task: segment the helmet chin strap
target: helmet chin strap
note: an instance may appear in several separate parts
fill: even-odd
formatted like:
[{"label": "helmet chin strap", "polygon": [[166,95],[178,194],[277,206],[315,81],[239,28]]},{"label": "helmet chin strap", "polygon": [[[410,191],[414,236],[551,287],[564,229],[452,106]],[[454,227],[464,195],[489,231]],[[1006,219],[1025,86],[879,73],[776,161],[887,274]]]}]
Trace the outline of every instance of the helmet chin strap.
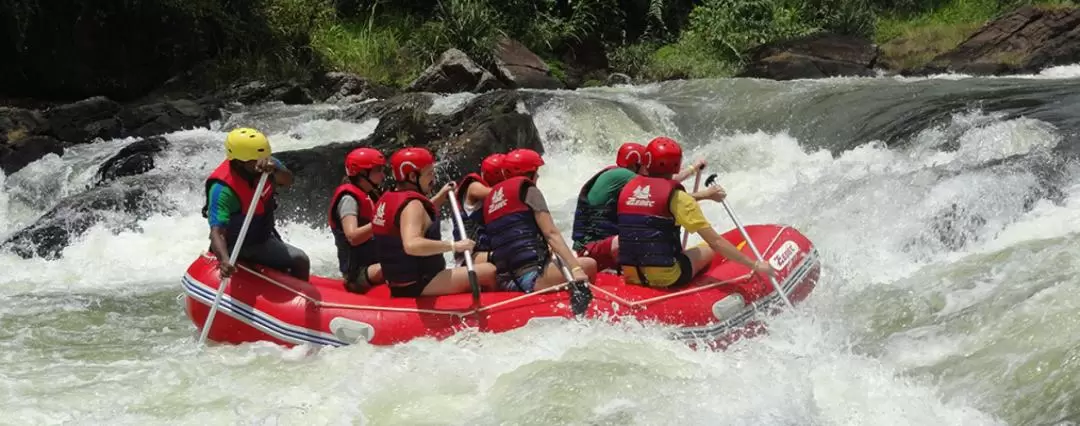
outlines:
[{"label": "helmet chin strap", "polygon": [[[369,191],[364,191],[370,193],[375,193],[375,195],[381,195],[382,191],[380,187],[372,182],[369,177],[369,174],[358,174],[354,177],[361,179],[367,183],[372,189]],[[355,182],[353,184],[358,187]],[[363,188],[360,189],[363,190]]]}]

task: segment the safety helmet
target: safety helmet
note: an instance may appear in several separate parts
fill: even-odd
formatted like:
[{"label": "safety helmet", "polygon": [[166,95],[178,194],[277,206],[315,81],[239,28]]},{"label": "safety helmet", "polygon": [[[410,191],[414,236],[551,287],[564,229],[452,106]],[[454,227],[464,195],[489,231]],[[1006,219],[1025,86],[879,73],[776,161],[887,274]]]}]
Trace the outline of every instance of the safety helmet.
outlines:
[{"label": "safety helmet", "polygon": [[424,148],[416,147],[408,147],[397,151],[391,156],[390,161],[395,181],[404,182],[410,173],[419,173],[425,168],[435,163],[435,158],[430,151]]},{"label": "safety helmet", "polygon": [[540,154],[533,150],[529,149],[516,149],[506,154],[506,156],[503,162],[507,177],[518,176],[522,176],[529,173],[536,172],[539,168],[545,164]]},{"label": "safety helmet", "polygon": [[669,175],[674,174],[681,168],[682,154],[682,150],[678,143],[672,139],[667,137],[657,137],[652,140],[646,148],[643,162],[649,175]]},{"label": "safety helmet", "polygon": [[488,185],[493,185],[504,180],[505,180],[504,162],[506,155],[501,153],[495,153],[484,158],[481,164],[481,176]]},{"label": "safety helmet", "polygon": [[246,161],[263,159],[271,156],[271,148],[268,139],[263,133],[251,128],[238,128],[228,132],[225,142],[226,157],[230,160]]},{"label": "safety helmet", "polygon": [[356,176],[362,171],[384,166],[386,162],[385,157],[377,150],[365,147],[355,149],[346,156],[345,163],[346,174],[349,176]]},{"label": "safety helmet", "polygon": [[642,145],[634,142],[626,142],[620,146],[617,156],[616,163],[618,167],[628,168],[642,165],[642,158],[646,148]]}]

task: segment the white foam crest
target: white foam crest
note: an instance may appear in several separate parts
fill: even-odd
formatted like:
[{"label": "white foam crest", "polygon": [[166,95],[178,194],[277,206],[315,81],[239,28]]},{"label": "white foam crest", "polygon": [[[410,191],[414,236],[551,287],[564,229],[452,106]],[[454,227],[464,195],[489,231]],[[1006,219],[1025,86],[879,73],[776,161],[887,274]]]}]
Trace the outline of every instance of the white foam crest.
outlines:
[{"label": "white foam crest", "polygon": [[433,102],[426,112],[429,114],[448,115],[452,114],[462,108],[470,101],[480,95],[470,92],[463,92],[444,95],[433,95]]}]

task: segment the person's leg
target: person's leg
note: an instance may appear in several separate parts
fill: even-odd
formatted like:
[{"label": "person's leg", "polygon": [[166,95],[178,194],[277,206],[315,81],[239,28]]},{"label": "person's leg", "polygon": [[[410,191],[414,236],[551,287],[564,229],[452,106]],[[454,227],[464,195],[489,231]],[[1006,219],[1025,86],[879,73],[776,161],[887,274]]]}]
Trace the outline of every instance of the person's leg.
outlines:
[{"label": "person's leg", "polygon": [[[533,291],[537,291],[567,282],[562,271],[554,261],[550,261],[544,270],[544,273],[536,279],[535,285]],[[597,264],[595,260],[589,257],[578,257],[577,260],[581,265],[590,282],[595,281],[597,270]]]},{"label": "person's leg", "polygon": [[238,258],[285,272],[299,279],[308,280],[310,263],[306,253],[276,238],[272,237],[261,244],[246,246],[242,249]]},{"label": "person's leg", "polygon": [[617,234],[607,238],[586,244],[584,249],[577,255],[594,259],[598,270],[614,269],[618,268],[617,253]]},{"label": "person's leg", "polygon": [[[469,279],[467,267],[454,267],[456,268],[442,270],[426,284],[421,294],[424,296],[430,296],[466,293],[471,291],[471,285]],[[494,288],[496,283],[495,276],[496,270],[495,265],[488,263],[478,263],[473,265],[477,276],[478,283],[483,290],[489,290]]]},{"label": "person's leg", "polygon": [[712,249],[706,245],[699,245],[686,250],[684,253],[692,265],[692,275],[695,276],[702,270],[711,264],[714,256],[714,253]]}]

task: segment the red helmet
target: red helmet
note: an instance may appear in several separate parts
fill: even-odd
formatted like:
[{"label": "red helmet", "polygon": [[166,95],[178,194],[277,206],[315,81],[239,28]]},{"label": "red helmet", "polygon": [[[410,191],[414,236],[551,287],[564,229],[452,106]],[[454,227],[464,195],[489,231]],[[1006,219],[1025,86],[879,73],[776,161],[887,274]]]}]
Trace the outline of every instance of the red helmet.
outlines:
[{"label": "red helmet", "polygon": [[401,182],[406,180],[407,176],[411,173],[418,173],[423,169],[435,163],[435,158],[428,149],[417,147],[409,147],[398,150],[391,156],[390,161],[393,175],[395,180]]},{"label": "red helmet", "polygon": [[347,176],[356,176],[362,171],[384,166],[386,162],[385,157],[377,150],[370,148],[357,148],[349,153],[345,159],[345,167]]},{"label": "red helmet", "polygon": [[507,153],[503,162],[507,177],[520,176],[536,171],[545,164],[539,153],[530,149],[517,149]]},{"label": "red helmet", "polygon": [[634,142],[626,142],[620,146],[617,156],[616,163],[618,167],[629,168],[635,166],[640,166],[642,163],[642,158],[646,148],[642,145]]},{"label": "red helmet", "polygon": [[645,153],[643,161],[649,175],[666,175],[675,174],[681,168],[682,154],[682,149],[676,141],[667,137],[657,137],[652,140],[645,149]]},{"label": "red helmet", "polygon": [[492,185],[505,180],[504,162],[506,154],[496,153],[484,158],[481,164],[481,176],[487,184]]}]

